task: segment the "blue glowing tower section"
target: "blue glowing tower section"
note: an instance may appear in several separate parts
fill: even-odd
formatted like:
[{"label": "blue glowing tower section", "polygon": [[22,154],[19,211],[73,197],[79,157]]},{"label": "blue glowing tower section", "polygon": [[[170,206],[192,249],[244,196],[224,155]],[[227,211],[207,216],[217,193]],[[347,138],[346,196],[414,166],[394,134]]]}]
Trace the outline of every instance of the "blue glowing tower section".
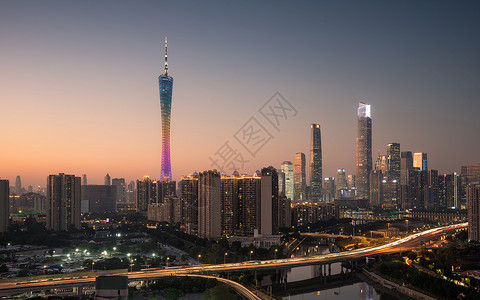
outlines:
[{"label": "blue glowing tower section", "polygon": [[165,62],[164,73],[158,77],[159,83],[160,100],[161,108],[162,132],[162,155],[161,176],[161,180],[172,180],[171,168],[170,149],[170,130],[171,108],[172,98],[173,82],[173,78],[168,75],[167,50],[167,38],[165,38]]}]

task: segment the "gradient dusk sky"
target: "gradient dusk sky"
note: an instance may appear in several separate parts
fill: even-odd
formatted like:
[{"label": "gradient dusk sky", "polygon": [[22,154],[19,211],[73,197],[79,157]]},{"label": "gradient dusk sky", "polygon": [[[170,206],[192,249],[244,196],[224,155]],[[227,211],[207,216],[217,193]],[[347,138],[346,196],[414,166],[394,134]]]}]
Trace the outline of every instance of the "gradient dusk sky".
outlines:
[{"label": "gradient dusk sky", "polygon": [[322,130],[323,176],[334,176],[337,168],[345,168],[349,175],[355,172],[356,111],[359,100],[372,105],[373,131],[373,160],[380,153],[385,155],[387,142],[399,142],[403,151],[428,152],[429,167],[442,173],[460,171],[460,166],[480,163],[480,3],[475,1],[135,1],[10,1],[0,0],[0,123],[2,130],[0,153],[0,177],[14,183],[16,175],[21,175],[23,185],[45,185],[47,175],[61,172],[78,175],[86,173],[90,184],[102,184],[105,173],[131,181],[147,174],[152,178],[160,178],[161,150],[161,122],[157,76],[162,73],[164,37],[169,36],[169,73],[174,79],[171,132],[172,174],[177,181],[181,175],[212,168],[209,159],[226,140],[240,149],[233,136],[276,91],[280,92],[298,111],[297,116],[285,122],[279,132],[265,125],[274,137],[254,157],[245,155],[249,161],[241,171],[249,173],[268,165],[279,167],[283,160],[292,160],[295,152],[305,152],[308,162],[310,123],[320,123]]}]

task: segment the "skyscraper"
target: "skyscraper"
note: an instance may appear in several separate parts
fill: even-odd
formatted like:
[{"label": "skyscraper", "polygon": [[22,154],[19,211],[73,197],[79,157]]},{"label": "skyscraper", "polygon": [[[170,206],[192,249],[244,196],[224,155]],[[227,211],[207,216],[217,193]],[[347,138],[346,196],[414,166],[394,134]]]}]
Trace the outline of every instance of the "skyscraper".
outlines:
[{"label": "skyscraper", "polygon": [[21,195],[22,193],[22,189],[21,178],[19,175],[16,177],[15,186],[15,192],[17,195]]},{"label": "skyscraper", "polygon": [[427,157],[427,153],[419,152],[421,153],[414,153],[413,160],[413,166],[414,168],[418,168],[422,171],[424,170],[428,170]]},{"label": "skyscraper", "polygon": [[109,186],[107,185],[111,185],[111,178],[109,174],[107,173],[104,178],[104,185]]},{"label": "skyscraper", "polygon": [[6,231],[8,227],[9,223],[9,181],[7,180],[0,180],[0,233],[2,233]]},{"label": "skyscraper", "polygon": [[294,162],[294,201],[299,202],[306,201],[306,185],[305,158],[305,154],[301,152],[295,153]]},{"label": "skyscraper", "polygon": [[117,203],[125,203],[126,201],[126,183],[124,178],[115,178],[113,179],[112,180],[112,185],[115,186],[116,186],[117,190]]},{"label": "skyscraper", "polygon": [[369,191],[370,185],[369,181],[372,168],[372,128],[371,109],[370,105],[360,102],[357,112],[357,128],[356,151],[356,180],[358,196],[365,198],[369,198]]},{"label": "skyscraper", "polygon": [[411,151],[410,151],[401,152],[400,176],[400,186],[407,185],[408,179],[409,170],[413,169],[413,156]]},{"label": "skyscraper", "polygon": [[83,185],[87,185],[88,184],[87,181],[87,175],[86,174],[82,174],[82,180],[81,184]]},{"label": "skyscraper", "polygon": [[276,169],[270,166],[262,169],[261,174],[261,199],[260,230],[261,235],[267,235],[278,234],[279,225],[278,224],[278,177]]},{"label": "skyscraper", "polygon": [[285,193],[286,197],[293,201],[294,197],[294,170],[292,162],[288,161],[284,161],[281,166],[281,170],[282,168],[284,175],[285,173]]},{"label": "skyscraper", "polygon": [[388,175],[391,180],[395,180],[399,183],[400,182],[401,164],[401,159],[400,144],[398,143],[391,143],[387,145],[387,157],[389,169],[388,170]]},{"label": "skyscraper", "polygon": [[184,219],[183,221],[185,225],[188,233],[189,232],[196,230],[198,226],[198,186],[199,176],[197,171],[190,176],[183,176],[179,184],[181,192],[182,206],[183,211],[182,214]]},{"label": "skyscraper", "polygon": [[220,173],[215,170],[212,171],[204,171],[199,174],[198,193],[198,236],[202,238],[221,238],[221,180]]},{"label": "skyscraper", "polygon": [[165,60],[164,73],[158,77],[159,83],[159,88],[161,109],[162,129],[162,155],[161,178],[162,181],[167,179],[172,180],[171,168],[170,149],[170,129],[171,107],[172,99],[173,81],[173,77],[168,75],[167,47],[167,38],[165,38]]},{"label": "skyscraper", "polygon": [[469,185],[466,190],[467,196],[467,203],[468,225],[468,239],[475,241],[480,241],[480,185]]},{"label": "skyscraper", "polygon": [[61,173],[58,175],[49,175],[47,183],[47,229],[57,231],[67,231],[73,229],[81,229],[81,224],[80,216],[81,214],[81,178],[74,175],[68,175]]},{"label": "skyscraper", "polygon": [[322,160],[321,137],[321,132],[319,124],[311,124],[311,133],[310,156],[310,182],[311,200],[314,202],[318,202],[322,200],[322,179],[323,181],[322,172]]},{"label": "skyscraper", "polygon": [[345,169],[337,169],[336,177],[335,181],[336,189],[335,197],[338,199],[343,197],[343,193],[344,195],[348,189],[348,185],[346,177]]}]

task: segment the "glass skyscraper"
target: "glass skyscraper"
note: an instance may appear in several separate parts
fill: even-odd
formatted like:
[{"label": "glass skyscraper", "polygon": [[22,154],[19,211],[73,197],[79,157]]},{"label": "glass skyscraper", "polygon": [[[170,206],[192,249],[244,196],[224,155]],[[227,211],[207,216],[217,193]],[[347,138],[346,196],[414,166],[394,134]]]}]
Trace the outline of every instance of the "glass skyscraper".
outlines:
[{"label": "glass skyscraper", "polygon": [[168,75],[167,50],[167,38],[165,38],[165,62],[164,73],[158,77],[159,83],[159,87],[161,108],[162,130],[162,157],[161,176],[161,180],[172,180],[171,168],[170,149],[170,128],[171,108],[172,98],[173,82],[173,78]]},{"label": "glass skyscraper", "polygon": [[360,197],[367,198],[369,197],[370,179],[370,173],[372,169],[372,128],[371,109],[370,105],[360,102],[357,112],[357,128],[356,151],[356,180],[358,195]]},{"label": "glass skyscraper", "polygon": [[321,137],[320,124],[311,124],[311,136],[310,159],[310,181],[311,197],[311,201],[316,202],[321,201],[322,197],[322,160]]}]

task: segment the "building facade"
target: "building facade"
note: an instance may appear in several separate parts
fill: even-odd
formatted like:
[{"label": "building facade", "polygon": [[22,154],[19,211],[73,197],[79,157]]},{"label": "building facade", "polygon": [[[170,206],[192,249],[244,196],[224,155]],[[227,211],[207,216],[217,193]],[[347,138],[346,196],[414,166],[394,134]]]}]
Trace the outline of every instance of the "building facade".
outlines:
[{"label": "building facade", "polygon": [[286,197],[290,199],[292,201],[294,198],[294,168],[292,162],[288,161],[284,161],[281,166],[281,170],[282,168],[284,175],[285,173],[285,193]]},{"label": "building facade", "polygon": [[9,181],[7,180],[0,180],[0,233],[4,233],[8,229],[9,223],[9,198],[10,194],[9,187]]},{"label": "building facade", "polygon": [[221,238],[221,179],[220,174],[217,170],[200,172],[199,176],[198,203],[198,235],[202,238]]},{"label": "building facade", "polygon": [[467,187],[467,198],[468,230],[468,239],[474,241],[480,241],[480,185],[471,185]]}]

